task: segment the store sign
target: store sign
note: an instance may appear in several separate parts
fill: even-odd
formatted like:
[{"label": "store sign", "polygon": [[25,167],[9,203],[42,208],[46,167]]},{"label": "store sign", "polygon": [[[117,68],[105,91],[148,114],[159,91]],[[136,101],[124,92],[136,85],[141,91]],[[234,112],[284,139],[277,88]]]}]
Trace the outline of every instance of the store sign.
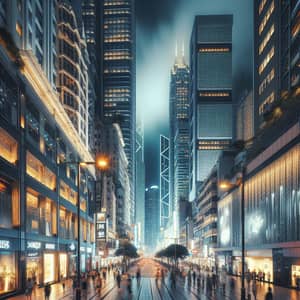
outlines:
[{"label": "store sign", "polygon": [[39,256],[39,252],[31,252],[26,255],[29,257],[35,257]]},{"label": "store sign", "polygon": [[0,240],[0,249],[10,249],[10,241],[6,240]]},{"label": "store sign", "polygon": [[74,251],[76,248],[76,247],[73,242],[70,246],[69,244],[69,249],[70,251]]},{"label": "store sign", "polygon": [[92,248],[91,247],[87,247],[87,253],[92,253]]},{"label": "store sign", "polygon": [[36,250],[41,248],[41,242],[27,242],[27,249],[36,249]]},{"label": "store sign", "polygon": [[55,244],[46,243],[45,245],[45,249],[50,250],[55,250],[56,246],[55,248]]},{"label": "store sign", "polygon": [[99,240],[106,240],[106,223],[104,222],[97,222],[96,225],[96,239]]},{"label": "store sign", "polygon": [[80,247],[80,251],[83,252],[85,252],[85,247]]}]

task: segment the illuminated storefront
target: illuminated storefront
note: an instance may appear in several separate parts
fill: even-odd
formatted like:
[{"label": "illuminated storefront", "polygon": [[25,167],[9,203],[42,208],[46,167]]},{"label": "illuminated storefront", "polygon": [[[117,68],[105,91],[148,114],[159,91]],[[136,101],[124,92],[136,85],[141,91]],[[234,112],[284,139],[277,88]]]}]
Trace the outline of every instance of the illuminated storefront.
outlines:
[{"label": "illuminated storefront", "polygon": [[16,255],[14,251],[12,251],[13,249],[13,244],[11,240],[0,240],[0,295],[6,293],[10,292],[16,289],[17,287],[17,280],[16,259]]},{"label": "illuminated storefront", "polygon": [[295,287],[299,289],[300,287],[300,265],[292,265],[291,277],[292,287]]},{"label": "illuminated storefront", "polygon": [[43,257],[44,269],[44,283],[54,282],[56,279],[56,275],[55,277],[56,272],[55,255],[54,253],[44,253]]},{"label": "illuminated storefront", "polygon": [[65,253],[60,253],[59,256],[59,265],[60,279],[65,278],[66,278],[68,273],[67,272],[68,261],[67,254]]},{"label": "illuminated storefront", "polygon": [[42,284],[43,280],[42,273],[42,260],[39,252],[32,252],[27,254],[26,263],[26,279],[31,278],[33,281],[34,282],[39,285]]}]

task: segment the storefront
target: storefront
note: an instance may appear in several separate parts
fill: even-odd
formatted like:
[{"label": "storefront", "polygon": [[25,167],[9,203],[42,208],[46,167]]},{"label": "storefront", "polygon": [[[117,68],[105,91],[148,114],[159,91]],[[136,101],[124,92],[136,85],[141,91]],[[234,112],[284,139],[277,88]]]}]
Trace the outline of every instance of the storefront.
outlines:
[{"label": "storefront", "polygon": [[15,251],[16,245],[15,241],[11,239],[0,239],[0,298],[3,294],[11,292],[17,289],[17,280],[18,276],[17,269],[17,256]]},{"label": "storefront", "polygon": [[60,279],[64,279],[67,278],[68,272],[68,258],[67,253],[60,253],[59,256],[59,277]]},{"label": "storefront", "polygon": [[31,278],[35,284],[36,283],[38,285],[42,285],[43,281],[43,278],[42,273],[43,275],[42,268],[42,257],[40,251],[33,251],[27,253],[26,262],[26,280],[29,278]]}]

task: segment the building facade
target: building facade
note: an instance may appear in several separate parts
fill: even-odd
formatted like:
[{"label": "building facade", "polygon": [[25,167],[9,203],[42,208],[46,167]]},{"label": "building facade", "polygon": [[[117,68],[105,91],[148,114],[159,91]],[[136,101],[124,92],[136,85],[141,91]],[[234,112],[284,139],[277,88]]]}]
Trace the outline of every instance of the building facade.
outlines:
[{"label": "building facade", "polygon": [[215,266],[215,249],[217,245],[217,213],[218,191],[218,177],[217,168],[215,165],[210,174],[207,178],[203,183],[199,189],[197,195],[195,202],[197,212],[194,219],[194,234],[195,246],[199,251],[199,261],[201,265],[207,267],[211,268]]},{"label": "building facade", "polygon": [[[286,287],[298,287],[300,276],[300,245],[299,218],[300,214],[299,165],[300,127],[298,119],[284,133],[279,135],[270,145],[247,161],[244,181],[245,201],[245,216],[246,268],[265,275],[264,279]],[[241,271],[241,199],[242,185],[234,188],[222,196],[218,204],[218,255],[217,259],[219,267],[226,267],[228,271],[239,275]]]},{"label": "building facade", "polygon": [[299,1],[259,0],[261,1],[254,1],[254,80],[255,116],[255,129],[256,131],[264,125],[265,119],[268,115],[275,108],[279,101],[289,95],[299,96],[300,91],[299,88],[300,81],[299,68],[299,21]]},{"label": "building facade", "polygon": [[136,199],[136,216],[135,223],[137,228],[136,232],[135,241],[135,245],[139,248],[144,247],[145,220],[145,171],[144,148],[144,130],[142,122],[137,122],[136,143],[136,193],[135,191]]},{"label": "building facade", "polygon": [[135,199],[134,195],[135,189],[135,155],[136,113],[135,78],[135,39],[134,0],[122,0],[118,1],[110,0],[104,0],[102,3],[102,40],[103,82],[103,115],[104,121],[117,122],[121,128],[125,144],[125,152],[128,160],[128,164],[130,184],[130,207],[131,211],[129,215],[133,224],[135,213]]},{"label": "building facade", "polygon": [[[52,44],[57,34],[53,29],[56,21],[54,12],[55,1],[2,1],[0,25],[1,29],[0,50],[0,159],[0,215],[0,299],[7,299],[8,295],[23,292],[27,278],[32,278],[39,284],[51,283],[74,275],[76,268],[76,249],[81,253],[81,271],[92,270],[92,256],[94,252],[95,231],[92,211],[94,171],[94,167],[82,168],[78,174],[76,164],[67,162],[93,161],[93,157],[70,121],[58,97],[55,86],[55,48]],[[81,216],[77,217],[77,200],[78,196],[80,200]],[[81,248],[77,249],[78,237],[81,241]],[[81,231],[77,232],[77,223],[80,222]],[[32,43],[30,48],[28,43],[32,38]],[[80,185],[76,186],[79,178]]]},{"label": "building facade", "polygon": [[176,56],[174,65],[171,71],[170,94],[169,107],[170,123],[169,121],[170,147],[170,212],[176,211],[179,215],[179,208],[178,203],[181,198],[188,199],[189,193],[189,127],[190,127],[189,120],[189,93],[190,77],[189,69],[184,59],[184,52]]},{"label": "building facade", "polygon": [[159,188],[160,194],[160,206],[159,210],[160,216],[160,227],[165,229],[170,219],[171,213],[170,197],[169,192],[170,183],[169,179],[170,173],[169,165],[170,167],[169,147],[170,149],[169,138],[163,135],[160,135],[160,190]]},{"label": "building facade", "polygon": [[190,160],[190,201],[194,200],[196,195],[197,187],[209,174],[216,161],[220,151],[226,148],[230,145],[232,137],[232,29],[233,19],[232,15],[208,15],[204,16],[196,16],[195,19],[191,38],[190,47],[191,89],[190,93],[191,97],[190,102],[191,137]]},{"label": "building facade", "polygon": [[156,249],[157,243],[159,237],[160,229],[160,219],[159,208],[160,204],[159,191],[159,186],[151,186],[150,188],[146,188],[145,193],[145,242],[146,250],[151,253]]},{"label": "building facade", "polygon": [[61,102],[73,125],[78,132],[84,144],[88,147],[89,139],[89,101],[88,97],[89,87],[89,83],[88,70],[89,60],[86,43],[83,34],[84,34],[76,17],[75,11],[69,1],[59,0],[57,9],[58,13],[57,27],[58,31],[58,47],[58,67],[57,90],[59,92]]}]

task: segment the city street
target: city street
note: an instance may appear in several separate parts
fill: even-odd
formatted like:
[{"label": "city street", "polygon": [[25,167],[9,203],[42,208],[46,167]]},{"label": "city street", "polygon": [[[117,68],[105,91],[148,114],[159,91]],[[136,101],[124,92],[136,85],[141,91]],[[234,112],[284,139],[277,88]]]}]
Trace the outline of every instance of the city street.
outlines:
[{"label": "city street", "polygon": [[[146,300],[150,299],[159,300],[161,299],[166,300],[174,299],[193,300],[199,299],[204,300],[236,300],[240,299],[240,285],[238,279],[235,277],[235,288],[231,292],[229,282],[230,278],[228,275],[226,286],[225,296],[219,287],[210,293],[207,291],[206,282],[198,290],[196,282],[194,285],[193,280],[189,286],[187,278],[180,278],[177,275],[176,284],[176,288],[171,288],[169,277],[169,272],[162,265],[150,258],[144,258],[138,261],[138,265],[134,266],[128,271],[132,278],[132,294],[130,295],[127,289],[128,285],[127,276],[123,276],[120,289],[118,289],[111,272],[101,291],[101,296],[97,295],[91,281],[90,282],[87,296],[82,296],[82,299],[95,300],[105,299],[108,300],[116,300],[137,299]],[[273,291],[275,300],[300,300],[300,292],[271,285]],[[69,300],[74,299],[70,281],[68,282],[64,294],[60,283],[53,285],[50,300],[55,300],[60,299]],[[268,283],[258,283],[257,296],[257,300],[263,300],[268,287]],[[33,295],[33,300],[40,300],[44,299],[43,289],[36,289]],[[161,277],[156,281],[156,276],[157,268],[164,268],[165,272],[165,281]],[[142,277],[139,285],[135,277],[138,266],[140,267]],[[26,296],[17,296],[19,297],[8,298],[11,300],[25,300]],[[251,293],[251,299],[255,298]]]}]

